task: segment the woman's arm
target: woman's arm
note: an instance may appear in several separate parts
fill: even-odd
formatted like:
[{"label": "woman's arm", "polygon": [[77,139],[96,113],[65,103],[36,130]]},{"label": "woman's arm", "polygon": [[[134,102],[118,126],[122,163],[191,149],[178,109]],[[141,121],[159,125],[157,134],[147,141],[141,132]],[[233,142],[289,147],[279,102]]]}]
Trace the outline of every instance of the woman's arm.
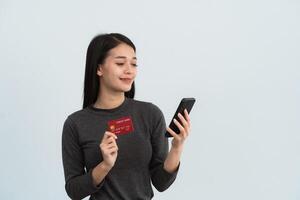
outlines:
[{"label": "woman's arm", "polygon": [[[175,173],[170,173],[164,169],[164,163],[168,155],[169,151],[169,144],[168,139],[165,135],[166,129],[166,125],[163,113],[156,105],[152,104],[150,108],[149,114],[151,118],[150,125],[151,140],[152,152],[152,156],[149,167],[151,178],[152,183],[155,188],[160,192],[162,192],[169,188],[175,180],[179,169],[179,165]],[[170,159],[173,160],[175,159]]]},{"label": "woman's arm", "polygon": [[93,181],[91,170],[86,172],[84,164],[84,159],[82,150],[79,143],[79,138],[76,126],[69,116],[64,123],[62,138],[62,157],[64,170],[65,180],[65,189],[68,195],[72,199],[82,199],[98,191],[102,186],[100,185],[97,187],[94,186]]},{"label": "woman's arm", "polygon": [[182,148],[178,149],[177,149],[172,146],[169,153],[168,154],[166,159],[164,163],[164,169],[169,173],[174,173],[178,168],[180,161],[181,154],[182,152]]},{"label": "woman's arm", "polygon": [[99,185],[104,179],[105,177],[112,168],[114,166],[118,153],[118,147],[116,141],[117,137],[114,133],[107,131],[106,131],[99,146],[101,150],[103,161],[98,164],[92,171],[92,175],[93,183],[95,187]]},{"label": "woman's arm", "polygon": [[103,181],[105,177],[109,172],[111,169],[111,167],[107,166],[103,161],[101,162],[94,168],[93,167],[92,173],[93,183],[96,188],[102,181]]},{"label": "woman's arm", "polygon": [[186,138],[188,137],[190,129],[190,119],[187,110],[184,111],[185,115],[185,119],[179,112],[178,118],[179,117],[183,125],[181,125],[175,118],[174,120],[175,124],[176,124],[180,131],[180,133],[176,134],[173,130],[168,127],[167,130],[170,134],[174,137],[172,141],[172,146],[170,150],[164,163],[164,168],[167,172],[172,173],[176,171],[180,162],[181,152],[182,154],[183,149],[183,145]]}]

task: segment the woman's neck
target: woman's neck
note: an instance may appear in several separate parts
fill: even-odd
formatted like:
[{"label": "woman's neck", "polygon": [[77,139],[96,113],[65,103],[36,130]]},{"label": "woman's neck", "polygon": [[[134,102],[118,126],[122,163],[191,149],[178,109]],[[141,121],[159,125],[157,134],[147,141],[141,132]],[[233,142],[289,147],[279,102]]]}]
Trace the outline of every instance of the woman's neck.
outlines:
[{"label": "woman's neck", "polygon": [[106,109],[111,109],[119,106],[124,102],[125,98],[124,92],[112,94],[107,93],[103,93],[99,92],[101,94],[99,94],[97,99],[95,103],[94,102],[94,106],[95,108]]}]

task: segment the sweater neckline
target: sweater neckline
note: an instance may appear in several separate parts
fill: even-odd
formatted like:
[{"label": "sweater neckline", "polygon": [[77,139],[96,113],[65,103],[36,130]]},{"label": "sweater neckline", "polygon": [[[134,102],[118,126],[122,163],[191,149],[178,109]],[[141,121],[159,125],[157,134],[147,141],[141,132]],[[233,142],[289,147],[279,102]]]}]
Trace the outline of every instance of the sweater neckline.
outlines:
[{"label": "sweater neckline", "polygon": [[116,113],[122,111],[127,107],[129,100],[129,98],[125,97],[124,101],[118,106],[114,108],[109,109],[97,108],[93,106],[95,105],[91,104],[87,107],[88,110],[93,112],[96,113]]}]

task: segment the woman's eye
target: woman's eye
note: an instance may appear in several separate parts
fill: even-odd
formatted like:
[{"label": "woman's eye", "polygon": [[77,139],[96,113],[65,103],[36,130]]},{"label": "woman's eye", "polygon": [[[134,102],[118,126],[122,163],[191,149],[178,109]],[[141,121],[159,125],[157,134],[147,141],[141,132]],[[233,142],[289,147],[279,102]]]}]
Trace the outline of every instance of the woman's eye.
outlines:
[{"label": "woman's eye", "polygon": [[[121,66],[122,66],[126,63],[116,63],[116,65]],[[138,65],[134,63],[130,64],[135,67],[139,66]]]}]

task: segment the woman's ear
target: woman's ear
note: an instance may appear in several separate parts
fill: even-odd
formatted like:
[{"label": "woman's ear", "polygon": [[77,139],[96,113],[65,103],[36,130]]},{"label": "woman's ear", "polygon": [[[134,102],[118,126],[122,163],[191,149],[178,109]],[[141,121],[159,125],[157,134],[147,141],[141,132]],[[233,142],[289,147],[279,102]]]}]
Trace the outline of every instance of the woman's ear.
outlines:
[{"label": "woman's ear", "polygon": [[97,68],[97,74],[98,76],[102,76],[103,74],[102,70],[102,66],[100,63]]}]

